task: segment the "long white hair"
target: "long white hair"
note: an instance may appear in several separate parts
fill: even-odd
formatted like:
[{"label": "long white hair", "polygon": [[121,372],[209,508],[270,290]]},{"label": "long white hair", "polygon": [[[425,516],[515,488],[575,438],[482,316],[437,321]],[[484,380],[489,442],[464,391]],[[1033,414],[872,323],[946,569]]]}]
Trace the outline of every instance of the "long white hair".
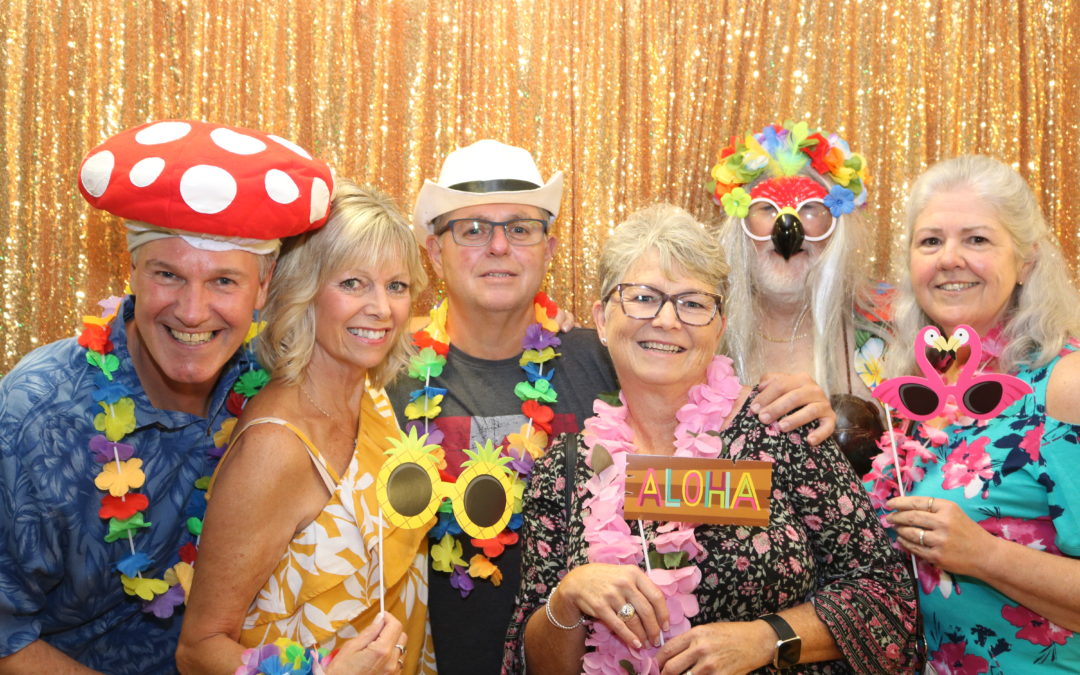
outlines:
[{"label": "long white hair", "polygon": [[[866,270],[868,259],[866,228],[857,212],[841,215],[837,226],[808,272],[805,289],[806,311],[812,319],[814,372],[810,373],[828,395],[849,392],[853,345],[847,335],[853,325],[877,333],[881,330],[865,319],[857,309],[872,310],[871,287]],[[723,352],[732,358],[743,384],[756,384],[765,372],[777,369],[777,364],[764,364],[763,339],[760,334],[763,303],[768,302],[755,280],[753,266],[758,263],[754,242],[743,232],[740,218],[728,217],[721,226],[719,236],[731,269],[728,287],[728,327],[724,337]],[[830,189],[833,182],[808,167],[801,172]],[[767,175],[756,182],[768,180]]]}]

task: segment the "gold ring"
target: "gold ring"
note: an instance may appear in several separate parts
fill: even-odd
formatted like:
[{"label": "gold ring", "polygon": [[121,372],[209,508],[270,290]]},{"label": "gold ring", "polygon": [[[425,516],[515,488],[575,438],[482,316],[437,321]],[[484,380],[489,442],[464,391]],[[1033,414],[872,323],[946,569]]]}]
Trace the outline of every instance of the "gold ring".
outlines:
[{"label": "gold ring", "polygon": [[933,507],[935,499],[935,497],[931,497],[928,504],[927,509],[928,511],[933,512]]},{"label": "gold ring", "polygon": [[924,529],[920,529],[919,541],[919,545],[923,547],[925,546],[924,540],[925,536],[925,531]]},{"label": "gold ring", "polygon": [[635,609],[631,603],[627,602],[617,611],[618,616],[624,621],[628,621],[634,617],[636,613]]}]

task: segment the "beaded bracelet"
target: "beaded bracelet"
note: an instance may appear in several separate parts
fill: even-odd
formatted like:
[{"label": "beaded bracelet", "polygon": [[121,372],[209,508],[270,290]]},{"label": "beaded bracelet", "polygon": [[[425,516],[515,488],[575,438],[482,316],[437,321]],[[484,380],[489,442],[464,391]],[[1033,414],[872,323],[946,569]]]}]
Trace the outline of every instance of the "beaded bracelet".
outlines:
[{"label": "beaded bracelet", "polygon": [[554,626],[562,630],[568,631],[573,630],[580,626],[584,621],[585,618],[583,614],[579,616],[579,618],[575,624],[567,626],[560,623],[555,617],[551,609],[552,599],[558,587],[558,583],[550,592],[545,605],[545,612],[548,619]]}]

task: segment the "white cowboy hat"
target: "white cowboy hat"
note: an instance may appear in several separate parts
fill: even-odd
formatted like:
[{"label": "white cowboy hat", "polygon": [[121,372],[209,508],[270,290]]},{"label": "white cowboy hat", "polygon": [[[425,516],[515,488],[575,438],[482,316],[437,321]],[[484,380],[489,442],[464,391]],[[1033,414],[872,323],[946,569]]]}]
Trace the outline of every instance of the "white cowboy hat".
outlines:
[{"label": "white cowboy hat", "polygon": [[413,217],[414,231],[422,246],[429,234],[433,233],[432,220],[445,213],[468,206],[497,203],[526,204],[547,210],[553,218],[558,215],[563,185],[563,173],[558,171],[545,184],[530,153],[523,149],[493,140],[482,140],[451,152],[445,160],[437,183],[426,179],[416,200]]}]

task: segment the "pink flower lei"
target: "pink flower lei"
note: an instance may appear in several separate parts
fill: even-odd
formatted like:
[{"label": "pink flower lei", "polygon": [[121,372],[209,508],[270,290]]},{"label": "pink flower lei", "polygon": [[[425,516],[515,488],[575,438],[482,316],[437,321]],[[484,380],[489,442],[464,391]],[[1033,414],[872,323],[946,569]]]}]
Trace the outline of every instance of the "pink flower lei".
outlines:
[{"label": "pink flower lei", "polygon": [[[613,464],[593,475],[585,485],[591,495],[584,502],[584,534],[588,547],[588,562],[641,565],[645,556],[641,537],[632,534],[623,514],[627,455],[636,451],[627,418],[630,413],[621,394],[622,406],[613,406],[597,400],[594,404],[595,416],[586,421],[583,436],[588,451],[587,463],[592,468],[594,449],[600,445],[610,456]],[[657,528],[659,534],[653,539],[648,574],[665,596],[670,617],[670,630],[665,633],[665,639],[680,634],[690,629],[689,619],[700,611],[694,592],[701,580],[701,569],[692,562],[703,560],[705,552],[695,538],[695,525],[691,523],[667,523]],[[675,457],[717,458],[722,450],[722,441],[717,432],[723,427],[741,392],[741,386],[727,357],[716,355],[707,369],[706,382],[689,390],[688,403],[676,412]],[[626,662],[639,674],[660,672],[654,658],[658,648],[648,646],[635,651],[615,637],[605,625],[594,621],[585,645],[595,648],[584,656],[584,673],[626,673],[621,662]]]}]

